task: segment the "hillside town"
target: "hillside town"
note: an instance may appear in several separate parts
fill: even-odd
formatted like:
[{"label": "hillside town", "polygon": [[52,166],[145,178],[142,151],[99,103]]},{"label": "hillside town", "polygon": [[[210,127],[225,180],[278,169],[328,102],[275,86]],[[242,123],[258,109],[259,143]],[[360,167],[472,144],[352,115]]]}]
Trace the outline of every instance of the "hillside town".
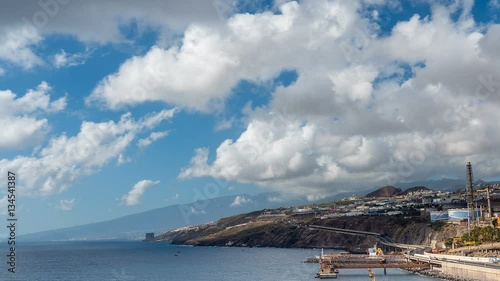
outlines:
[{"label": "hillside town", "polygon": [[[452,223],[467,223],[467,218],[471,218],[472,211],[468,202],[469,194],[466,189],[460,190],[454,192],[434,190],[421,186],[414,187],[404,191],[391,185],[379,189],[362,197],[352,196],[332,203],[308,205],[295,207],[284,207],[272,210],[264,210],[259,217],[263,217],[306,216],[324,219],[349,216],[386,216],[423,217],[433,221],[446,221]],[[481,222],[488,221],[489,224],[492,219],[500,217],[500,184],[496,183],[489,185],[489,192],[484,188],[477,189],[475,193],[477,203],[475,219]]]}]

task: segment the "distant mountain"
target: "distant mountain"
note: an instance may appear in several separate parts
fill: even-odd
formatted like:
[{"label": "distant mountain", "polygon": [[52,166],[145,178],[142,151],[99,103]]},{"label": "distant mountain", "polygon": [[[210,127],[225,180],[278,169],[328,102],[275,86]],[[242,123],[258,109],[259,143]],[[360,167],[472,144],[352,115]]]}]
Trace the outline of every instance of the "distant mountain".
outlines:
[{"label": "distant mountain", "polygon": [[[430,189],[436,190],[447,191],[455,191],[466,187],[466,179],[448,179],[445,178],[437,180],[430,180],[410,182],[402,182],[396,183],[393,185],[405,189],[417,186],[424,186]],[[475,184],[485,183],[481,180],[477,180]]]},{"label": "distant mountain", "polygon": [[156,235],[175,228],[192,225],[201,224],[212,221],[216,221],[220,218],[253,211],[284,206],[302,205],[311,203],[304,199],[298,199],[283,201],[279,195],[275,193],[264,193],[256,195],[248,195],[228,196],[200,201],[189,204],[175,205],[126,216],[107,221],[59,229],[46,231],[23,235],[19,236],[19,240],[26,241],[56,241],[79,240],[102,240],[106,239],[125,240],[134,240],[143,239],[146,232],[155,232]]},{"label": "distant mountain", "polygon": [[403,189],[392,186],[384,186],[372,192],[368,193],[365,197],[389,197],[394,196],[398,194],[402,193],[402,190]]}]

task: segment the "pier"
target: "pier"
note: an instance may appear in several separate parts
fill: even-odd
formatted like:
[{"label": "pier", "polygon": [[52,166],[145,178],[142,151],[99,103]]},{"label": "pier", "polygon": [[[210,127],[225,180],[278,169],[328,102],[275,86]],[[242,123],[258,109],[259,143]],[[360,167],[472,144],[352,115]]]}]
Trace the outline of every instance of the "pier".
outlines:
[{"label": "pier", "polygon": [[365,268],[369,269],[376,268],[383,268],[386,275],[386,268],[413,269],[427,269],[432,267],[428,262],[415,260],[411,260],[407,257],[403,255],[385,255],[380,251],[376,250],[368,255],[336,254],[324,254],[322,253],[318,260],[319,264],[319,270],[316,276],[321,279],[333,278],[337,278],[337,274],[339,273],[339,269],[356,269]]},{"label": "pier", "polygon": [[335,268],[340,269],[348,269],[371,268],[398,268],[402,269],[417,268],[430,268],[430,264],[425,262],[414,261],[410,260],[403,255],[388,255],[373,257],[366,255],[357,255],[335,254],[330,255],[323,255],[322,263],[331,265]]},{"label": "pier", "polygon": [[[387,268],[412,269],[429,269],[441,272],[457,278],[467,278],[471,280],[490,281],[498,281],[500,274],[500,265],[497,258],[478,258],[450,255],[431,254],[424,251],[429,248],[424,246],[397,243],[378,233],[329,227],[325,226],[312,225],[308,225],[307,228],[324,231],[331,231],[344,234],[351,235],[371,236],[379,240],[380,244],[390,249],[398,249],[407,253],[405,254],[384,255],[381,249],[374,248],[369,250],[370,253],[366,255],[338,254],[325,255],[322,253],[318,260],[320,267],[316,277],[321,279],[332,278],[337,278],[340,269],[379,268],[384,268],[384,275]],[[314,259],[308,259],[308,262],[314,262]]]}]

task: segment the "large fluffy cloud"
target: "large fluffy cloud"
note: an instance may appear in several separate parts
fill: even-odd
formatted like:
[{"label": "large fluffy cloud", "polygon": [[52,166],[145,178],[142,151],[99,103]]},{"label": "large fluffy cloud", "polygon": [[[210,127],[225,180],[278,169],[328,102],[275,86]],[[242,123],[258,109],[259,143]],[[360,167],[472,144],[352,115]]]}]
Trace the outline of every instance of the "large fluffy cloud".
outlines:
[{"label": "large fluffy cloud", "polygon": [[120,29],[134,22],[142,29],[154,27],[181,33],[187,25],[194,21],[210,24],[220,22],[218,11],[222,8],[230,12],[235,3],[231,0],[217,1],[226,4],[217,8],[213,0],[187,0],[183,1],[169,0],[165,1],[147,0],[139,2],[132,0],[126,0],[118,2],[93,0],[87,1],[55,0],[32,1],[28,0],[5,2],[0,13],[0,26],[7,26],[15,23],[33,26],[41,32],[46,34],[55,32],[64,34],[75,35],[82,41],[101,42],[114,42],[126,40]]},{"label": "large fluffy cloud", "polygon": [[[246,128],[239,137],[222,142],[215,152],[205,148],[198,149],[189,166],[182,170],[180,178],[209,176],[256,184],[288,192],[312,195],[334,193],[356,187],[390,183],[395,180],[406,180],[445,176],[462,176],[465,161],[476,163],[476,174],[481,177],[499,175],[497,146],[500,130],[496,123],[499,118],[500,59],[498,55],[500,27],[494,24],[478,26],[471,15],[471,1],[455,1],[448,6],[432,5],[432,15],[425,17],[415,15],[380,34],[380,13],[386,8],[380,0],[350,1],[306,0],[301,1],[276,1],[277,10],[251,14],[235,14],[221,21],[215,14],[228,6],[221,5],[215,13],[195,20],[189,17],[164,16],[165,12],[195,7],[194,15],[213,3],[204,1],[194,7],[192,2],[178,2],[167,11],[151,5],[126,1],[117,9],[106,9],[107,2],[88,18],[81,18],[74,9],[93,9],[95,3],[91,1],[60,6],[61,12],[51,18],[46,28],[37,30],[41,34],[56,32],[76,34],[81,41],[114,42],[124,41],[118,27],[134,19],[139,28],[160,27],[164,30],[184,31],[183,37],[174,43],[159,45],[124,62],[117,71],[102,80],[87,99],[88,104],[99,103],[114,109],[151,101],[159,101],[182,108],[211,112],[222,110],[227,99],[241,80],[259,83],[272,79],[284,70],[295,70],[299,77],[290,85],[275,88],[269,104],[246,110]],[[80,137],[67,138],[63,136],[57,138],[36,157],[23,157],[23,163],[34,163],[46,176],[35,177],[38,183],[45,186],[42,192],[54,192],[65,188],[73,175],[86,173],[117,157],[120,163],[126,162],[122,152],[140,130],[136,128],[117,132],[101,157],[85,157],[83,163],[72,156],[64,173],[54,173],[45,162],[53,163],[44,151],[53,151],[59,155],[56,143],[65,144]],[[144,145],[162,136],[154,133],[137,143]],[[35,32],[33,38],[21,44],[23,48],[39,42]],[[126,121],[102,125],[122,127]],[[376,9],[366,14],[366,2]],[[16,62],[29,68],[29,60]],[[55,188],[52,182],[61,183],[62,188]],[[1,160],[10,165],[17,160]],[[66,169],[76,168],[76,174]]]},{"label": "large fluffy cloud", "polygon": [[[183,107],[206,111],[218,110],[240,80],[259,82],[275,77],[284,69],[290,68],[295,69],[317,64],[319,69],[322,65],[343,63],[344,57],[338,46],[332,43],[352,29],[359,5],[354,2],[331,2],[323,1],[306,1],[301,6],[296,2],[290,2],[282,5],[279,13],[266,12],[259,14],[238,14],[229,19],[224,27],[218,28],[193,23],[185,32],[181,44],[166,49],[154,47],[145,56],[137,56],[124,63],[116,73],[105,78],[93,92],[88,102],[101,102],[111,108],[151,101],[161,101]],[[327,58],[318,55],[326,52],[331,53]]]},{"label": "large fluffy cloud", "polygon": [[[328,49],[319,47],[311,49],[313,41],[295,41],[294,45],[283,40],[281,48],[269,49],[265,55],[269,57],[279,57],[283,49],[290,48],[306,61],[291,55],[286,62],[270,60],[271,64],[283,69],[291,67],[299,72],[298,80],[290,86],[276,88],[271,103],[248,112],[248,127],[237,139],[224,141],[215,152],[215,160],[209,161],[209,149],[198,149],[190,165],[181,171],[180,178],[209,176],[251,183],[297,194],[328,194],[381,184],[390,184],[400,180],[413,180],[434,177],[464,177],[464,165],[468,161],[475,163],[477,177],[497,176],[500,171],[496,144],[500,138],[500,129],[496,124],[500,117],[500,75],[499,71],[500,63],[496,50],[500,47],[498,25],[477,26],[470,15],[469,5],[465,3],[458,21],[453,21],[451,15],[458,10],[456,6],[445,7],[437,5],[432,7],[432,17],[421,18],[417,15],[396,24],[388,36],[376,36],[369,32],[379,30],[359,15],[349,20],[354,29],[346,33],[350,26],[317,19],[324,32],[336,35],[319,42],[330,45]],[[333,11],[322,5],[327,2],[306,2],[296,6],[298,16],[292,21],[299,22],[301,17],[307,18],[302,10],[310,8]],[[259,31],[261,15],[245,15],[252,18],[246,29]],[[351,15],[349,7],[336,6],[341,10],[331,15],[332,19],[346,19],[338,14]],[[290,38],[302,38],[304,30],[293,26],[287,33]],[[261,44],[275,43],[282,38],[276,36],[262,40]],[[262,74],[257,56],[252,70]],[[315,32],[311,24],[308,31]]]},{"label": "large fluffy cloud", "polygon": [[79,177],[93,173],[114,159],[118,159],[136,138],[139,134],[152,130],[163,121],[172,117],[175,111],[172,109],[150,114],[138,120],[133,119],[131,113],[123,114],[118,122],[112,121],[98,123],[86,121],[82,123],[79,133],[70,137],[63,135],[52,138],[49,143],[31,156],[19,156],[12,159],[0,159],[0,172],[5,174],[9,171],[16,171],[20,176],[19,191],[23,194],[48,195],[66,190]]},{"label": "large fluffy cloud", "polygon": [[62,97],[56,100],[51,101],[50,93],[51,87],[45,82],[43,82],[35,88],[37,89],[31,89],[26,92],[24,96],[17,97],[16,94],[9,90],[0,91],[0,149],[16,148],[20,148],[26,145],[34,142],[46,133],[49,127],[47,118],[38,118],[39,113],[48,113],[62,111],[66,105],[66,98]]},{"label": "large fluffy cloud", "polygon": [[[32,1],[28,0],[3,2],[0,11],[0,63],[4,62],[27,69],[45,63],[42,55],[38,54],[40,44],[47,35],[58,34],[67,35],[86,43],[95,44],[106,44],[110,43],[131,45],[134,43],[122,32],[128,27],[137,32],[137,36],[148,30],[158,31],[159,35],[158,44],[170,45],[177,34],[182,33],[187,26],[193,22],[202,23],[206,25],[219,25],[222,19],[237,10],[236,0],[186,0],[182,1],[172,0],[165,1],[149,0],[142,1],[126,0],[118,2],[93,0],[89,1],[51,0]],[[72,59],[81,59],[76,56]]]}]

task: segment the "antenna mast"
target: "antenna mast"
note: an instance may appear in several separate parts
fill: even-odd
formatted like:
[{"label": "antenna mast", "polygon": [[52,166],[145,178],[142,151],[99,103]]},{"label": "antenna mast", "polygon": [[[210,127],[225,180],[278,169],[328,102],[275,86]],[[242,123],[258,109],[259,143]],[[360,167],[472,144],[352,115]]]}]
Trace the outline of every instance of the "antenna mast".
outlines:
[{"label": "antenna mast", "polygon": [[488,212],[488,221],[491,226],[493,226],[492,219],[492,211],[491,207],[490,192],[490,188],[489,184],[486,188],[487,196]]}]

